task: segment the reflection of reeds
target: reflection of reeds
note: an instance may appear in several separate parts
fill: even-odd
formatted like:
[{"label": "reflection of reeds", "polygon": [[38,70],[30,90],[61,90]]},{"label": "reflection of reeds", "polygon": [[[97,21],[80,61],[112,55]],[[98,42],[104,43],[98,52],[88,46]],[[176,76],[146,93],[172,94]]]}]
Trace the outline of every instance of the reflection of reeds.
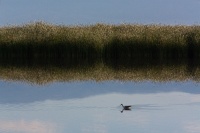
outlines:
[{"label": "reflection of reeds", "polygon": [[92,80],[97,81],[116,80],[125,81],[129,80],[130,81],[140,81],[149,80],[162,82],[169,81],[180,81],[191,80],[199,82],[200,80],[200,66],[197,67],[191,71],[190,70],[187,65],[182,64],[172,65],[164,65],[160,64],[156,65],[139,66],[130,68],[122,68],[118,69],[107,66],[103,64],[98,64],[98,65],[90,67],[83,67],[85,68],[79,67],[74,68],[72,67],[68,68],[50,67],[37,67],[33,68],[29,67],[13,67],[5,66],[7,67],[1,66],[0,69],[0,79],[3,80],[7,80],[22,81],[30,83],[43,84],[44,84],[57,81],[61,82],[78,81]]}]

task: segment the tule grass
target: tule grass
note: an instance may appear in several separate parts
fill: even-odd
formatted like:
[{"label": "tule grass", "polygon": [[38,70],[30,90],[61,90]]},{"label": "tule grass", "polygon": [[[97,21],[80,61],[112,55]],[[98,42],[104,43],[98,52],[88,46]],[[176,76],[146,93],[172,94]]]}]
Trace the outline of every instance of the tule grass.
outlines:
[{"label": "tule grass", "polygon": [[161,60],[178,58],[192,59],[196,59],[200,58],[200,26],[196,25],[192,26],[176,25],[177,26],[163,25],[143,25],[133,24],[111,25],[102,24],[73,26],[55,25],[42,22],[38,22],[17,26],[0,27],[0,59],[9,59],[14,60],[19,58],[31,62],[32,60],[45,59],[51,60],[52,59],[84,59],[91,60],[98,59],[102,60],[125,59],[132,59],[145,58]]},{"label": "tule grass", "polygon": [[143,25],[133,24],[111,25],[104,24],[86,25],[71,26],[59,25],[54,25],[42,22],[38,22],[15,26],[0,27],[0,80],[19,80],[39,84],[44,84],[56,81],[93,80],[97,81],[112,80],[120,80],[124,81],[128,80],[139,81],[145,80],[162,81],[172,81],[170,80],[180,81],[191,80],[199,82],[200,80],[200,26],[196,25],[192,26],[177,25],[173,26],[167,25]]}]

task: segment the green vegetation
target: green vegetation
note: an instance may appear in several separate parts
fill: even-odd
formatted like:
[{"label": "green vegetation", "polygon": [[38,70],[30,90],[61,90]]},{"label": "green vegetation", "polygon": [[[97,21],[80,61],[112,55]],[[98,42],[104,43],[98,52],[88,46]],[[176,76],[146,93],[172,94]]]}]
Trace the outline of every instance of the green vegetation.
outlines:
[{"label": "green vegetation", "polygon": [[189,80],[200,81],[200,26],[187,26],[151,25],[132,25],[128,24],[118,25],[110,25],[100,24],[85,26],[73,26],[53,25],[40,22],[18,26],[0,27],[0,79],[9,80],[21,80],[41,84],[56,81],[87,80],[94,80],[98,81],[107,80],[132,80],[136,81],[145,80],[161,81],[178,80]]},{"label": "green vegetation", "polygon": [[103,60],[133,59],[144,58],[160,60],[167,59],[173,59],[186,58],[193,59],[200,58],[200,26],[185,26],[145,25],[131,25],[127,24],[121,25],[110,25],[100,24],[85,26],[71,26],[53,25],[40,22],[19,26],[0,27],[0,60],[14,60],[19,59],[29,62],[40,59],[48,60],[57,59],[62,59],[67,60],[71,59],[86,60],[94,60],[98,59]]}]

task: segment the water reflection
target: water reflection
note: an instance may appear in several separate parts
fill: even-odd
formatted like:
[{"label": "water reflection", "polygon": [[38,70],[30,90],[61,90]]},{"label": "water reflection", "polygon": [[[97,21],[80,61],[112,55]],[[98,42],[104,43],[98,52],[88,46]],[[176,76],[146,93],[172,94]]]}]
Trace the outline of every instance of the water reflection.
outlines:
[{"label": "water reflection", "polygon": [[[154,83],[150,81],[137,82],[125,81],[127,82],[112,81],[98,82],[90,81],[78,82],[80,81],[68,82],[59,82],[41,86],[39,85],[35,85],[27,84],[22,82],[18,82],[0,81],[0,103],[5,104],[12,104],[31,103],[41,101],[52,100],[75,99],[85,98],[93,96],[111,94],[111,93],[130,94],[147,94],[163,92],[163,93],[167,93],[176,91],[181,92],[192,94],[200,94],[200,90],[198,89],[199,83],[193,82],[194,81],[182,82],[172,82]],[[120,100],[116,105],[121,104]]]},{"label": "water reflection", "polygon": [[41,122],[36,120],[34,121],[30,121],[19,120],[15,121],[0,121],[0,131],[3,132],[8,132],[11,133],[9,132],[17,133],[15,132],[19,133],[17,132],[24,133],[55,133],[55,128],[53,124],[49,123]]},{"label": "water reflection", "polygon": [[[92,132],[96,133],[103,132],[113,132],[117,133],[126,132],[136,132],[145,133],[150,131],[152,132],[175,133],[180,132],[184,133],[199,132],[200,120],[199,112],[200,106],[200,102],[199,83],[189,82],[183,82],[153,83],[148,81],[144,82],[116,82],[112,81],[102,82],[97,82],[99,83],[89,81],[85,82],[55,83],[54,84],[43,86],[36,86],[15,82],[1,82],[0,93],[0,132],[10,133],[14,133],[18,132],[23,133],[64,133],[66,132],[71,133],[76,132],[85,133]],[[121,113],[121,103],[132,106],[131,111],[124,111]]]},{"label": "water reflection", "polygon": [[23,81],[34,84],[45,84],[57,81],[66,81],[83,80],[81,81],[90,80],[100,81],[113,80],[119,80],[124,81],[128,80],[135,81],[142,81],[146,80],[159,81],[184,81],[191,80],[199,82],[200,80],[200,65],[198,60],[194,59],[172,59],[163,61],[160,59],[134,59],[130,58],[124,59],[105,59],[101,60],[95,59],[83,59],[48,59],[31,60],[5,59],[0,59],[0,80],[8,80]]}]

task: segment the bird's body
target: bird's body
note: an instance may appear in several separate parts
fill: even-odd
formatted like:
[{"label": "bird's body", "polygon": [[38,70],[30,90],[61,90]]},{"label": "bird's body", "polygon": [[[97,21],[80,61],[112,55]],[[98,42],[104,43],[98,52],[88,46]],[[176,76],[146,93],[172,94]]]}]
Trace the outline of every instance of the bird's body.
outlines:
[{"label": "bird's body", "polygon": [[125,110],[131,110],[131,105],[126,105],[125,107],[122,103],[121,105],[123,108],[124,109],[120,112],[123,112]]}]

